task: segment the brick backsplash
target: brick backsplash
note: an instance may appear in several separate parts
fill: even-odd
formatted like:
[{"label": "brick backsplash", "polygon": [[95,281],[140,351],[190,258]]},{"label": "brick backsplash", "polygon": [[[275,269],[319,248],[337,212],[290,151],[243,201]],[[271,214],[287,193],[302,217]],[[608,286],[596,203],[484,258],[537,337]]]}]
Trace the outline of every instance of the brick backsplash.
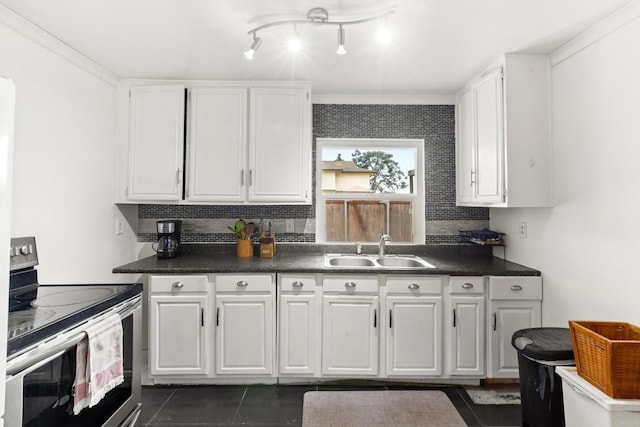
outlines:
[{"label": "brick backsplash", "polygon": [[[488,208],[457,207],[455,201],[455,118],[453,105],[381,105],[313,104],[313,188],[315,192],[315,159],[317,138],[400,138],[425,140],[425,217],[427,233],[423,242],[427,244],[458,244],[457,229],[467,229],[471,223],[475,228],[487,227],[489,223],[489,212]],[[200,243],[232,242],[235,237],[225,228],[236,219],[271,221],[278,232],[277,240],[281,242],[315,242],[315,196],[312,205],[215,205],[140,205],[138,216],[139,227],[138,240],[144,242],[155,241],[154,223],[159,219],[183,219],[182,241]],[[295,219],[294,233],[284,233],[284,219]]]}]

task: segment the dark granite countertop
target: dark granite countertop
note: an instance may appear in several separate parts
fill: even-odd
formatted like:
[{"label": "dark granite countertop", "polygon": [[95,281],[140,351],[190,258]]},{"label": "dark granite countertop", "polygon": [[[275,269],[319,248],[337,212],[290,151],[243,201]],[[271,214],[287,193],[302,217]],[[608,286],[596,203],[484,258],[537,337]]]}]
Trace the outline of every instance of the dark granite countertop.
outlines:
[{"label": "dark granite countertop", "polygon": [[331,246],[298,244],[278,246],[276,256],[272,258],[261,258],[256,256],[249,258],[238,258],[232,250],[234,246],[214,245],[184,245],[182,255],[176,258],[162,259],[152,256],[114,268],[113,273],[179,274],[216,273],[345,273],[455,275],[540,276],[540,271],[493,256],[484,248],[465,247],[454,245],[447,247],[432,247],[428,245],[404,246],[389,247],[389,253],[411,253],[419,256],[436,268],[407,269],[326,267],[324,263],[324,253],[354,253],[349,246],[336,248]]}]

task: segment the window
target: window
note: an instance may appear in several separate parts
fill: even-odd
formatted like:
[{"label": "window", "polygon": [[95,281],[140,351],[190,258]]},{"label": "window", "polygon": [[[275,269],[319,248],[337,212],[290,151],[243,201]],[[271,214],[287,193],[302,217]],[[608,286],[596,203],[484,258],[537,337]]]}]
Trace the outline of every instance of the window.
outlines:
[{"label": "window", "polygon": [[424,141],[411,139],[337,139],[317,138],[316,172],[316,241],[331,243],[378,242],[381,234],[389,234],[395,243],[424,243]]}]

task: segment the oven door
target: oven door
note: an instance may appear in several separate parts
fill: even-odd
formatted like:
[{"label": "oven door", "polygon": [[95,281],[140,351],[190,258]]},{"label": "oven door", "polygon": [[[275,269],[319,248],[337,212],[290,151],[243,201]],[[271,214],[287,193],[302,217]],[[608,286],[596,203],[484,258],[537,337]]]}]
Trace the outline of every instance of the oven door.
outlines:
[{"label": "oven door", "polygon": [[124,382],[107,393],[95,407],[83,409],[78,415],[73,415],[73,398],[71,391],[75,376],[76,362],[76,344],[86,335],[75,328],[21,356],[16,363],[8,363],[6,389],[6,407],[5,420],[7,426],[100,426],[111,427],[136,425],[140,409],[140,349],[141,315],[140,296],[121,304],[115,308],[121,316],[123,329],[123,348]]}]

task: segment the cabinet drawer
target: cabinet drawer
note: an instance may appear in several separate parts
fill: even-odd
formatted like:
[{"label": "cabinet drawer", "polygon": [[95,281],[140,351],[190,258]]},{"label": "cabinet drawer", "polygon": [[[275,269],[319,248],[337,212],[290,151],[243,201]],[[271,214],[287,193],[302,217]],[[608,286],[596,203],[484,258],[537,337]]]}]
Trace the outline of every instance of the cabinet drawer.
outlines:
[{"label": "cabinet drawer", "polygon": [[215,276],[215,284],[216,292],[271,292],[273,288],[273,277],[272,275],[230,274],[232,275],[219,275]]},{"label": "cabinet drawer", "polygon": [[491,276],[489,279],[489,299],[494,300],[542,300],[542,281],[541,277],[507,277]]},{"label": "cabinet drawer", "polygon": [[325,277],[323,281],[323,292],[339,292],[352,294],[357,293],[376,293],[377,295],[379,289],[377,276],[359,276],[355,275],[353,276]]},{"label": "cabinet drawer", "polygon": [[206,275],[173,276],[169,275],[167,276],[150,276],[150,290],[152,293],[161,292],[185,293],[192,292],[206,292],[208,281]]},{"label": "cabinet drawer", "polygon": [[293,275],[291,276],[285,275],[280,276],[279,284],[281,292],[314,292],[316,283],[316,279],[315,275]]},{"label": "cabinet drawer", "polygon": [[388,277],[386,281],[387,293],[392,294],[442,294],[442,277],[438,276],[434,277],[410,277]]},{"label": "cabinet drawer", "polygon": [[459,294],[484,294],[484,278],[481,276],[455,276],[449,278],[449,293],[452,294],[454,293]]}]

